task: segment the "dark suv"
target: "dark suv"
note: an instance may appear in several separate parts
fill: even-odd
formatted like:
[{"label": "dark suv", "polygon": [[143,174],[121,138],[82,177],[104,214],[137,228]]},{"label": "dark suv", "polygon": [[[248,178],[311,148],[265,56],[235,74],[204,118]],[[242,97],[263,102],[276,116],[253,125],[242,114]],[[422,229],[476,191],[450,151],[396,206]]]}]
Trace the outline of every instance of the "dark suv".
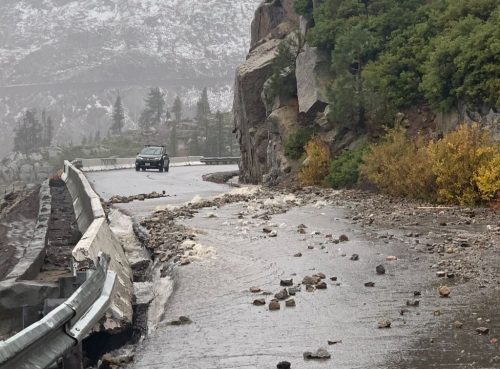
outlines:
[{"label": "dark suv", "polygon": [[168,155],[164,146],[150,145],[146,145],[136,158],[135,167],[136,171],[142,170],[144,171],[148,169],[157,169],[161,172],[165,171],[168,172],[169,168],[170,160]]}]

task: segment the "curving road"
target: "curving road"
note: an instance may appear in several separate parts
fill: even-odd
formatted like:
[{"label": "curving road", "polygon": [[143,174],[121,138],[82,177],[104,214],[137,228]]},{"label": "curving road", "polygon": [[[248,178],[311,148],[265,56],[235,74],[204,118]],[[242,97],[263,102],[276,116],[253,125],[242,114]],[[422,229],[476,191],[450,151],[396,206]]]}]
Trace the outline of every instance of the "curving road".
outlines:
[{"label": "curving road", "polygon": [[222,165],[218,166],[201,166],[171,167],[169,173],[161,173],[157,171],[137,172],[134,169],[86,173],[87,177],[96,191],[103,199],[107,200],[115,195],[127,196],[155,192],[161,193],[165,191],[167,198],[124,204],[118,206],[134,216],[147,214],[153,211],[159,206],[167,204],[181,204],[192,200],[196,197],[208,197],[227,192],[230,188],[229,186],[202,181],[202,175],[217,172],[237,170],[237,165]]}]

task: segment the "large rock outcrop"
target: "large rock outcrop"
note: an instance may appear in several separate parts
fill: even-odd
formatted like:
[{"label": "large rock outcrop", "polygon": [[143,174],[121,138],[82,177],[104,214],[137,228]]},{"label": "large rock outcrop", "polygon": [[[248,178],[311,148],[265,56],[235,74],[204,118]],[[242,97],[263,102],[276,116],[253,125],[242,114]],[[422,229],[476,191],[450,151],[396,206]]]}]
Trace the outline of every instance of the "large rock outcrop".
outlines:
[{"label": "large rock outcrop", "polygon": [[274,134],[269,127],[268,117],[270,112],[266,110],[266,104],[263,99],[262,94],[266,82],[272,76],[272,62],[276,55],[277,49],[283,38],[290,34],[298,23],[298,17],[293,10],[293,0],[274,0],[263,2],[256,11],[254,20],[252,24],[252,33],[251,50],[245,63],[237,68],[235,82],[235,94],[233,107],[235,128],[238,134],[241,152],[241,168],[240,180],[247,183],[260,183],[267,174],[272,170],[273,164],[279,161],[274,157],[270,157],[272,152],[279,153],[281,149],[281,138],[271,139]]},{"label": "large rock outcrop", "polygon": [[295,12],[293,6],[294,0],[266,0],[257,8],[251,27],[251,48],[266,39],[273,38],[279,38],[280,28],[285,24],[289,24],[298,25],[299,21],[299,17]]},{"label": "large rock outcrop", "polygon": [[327,88],[333,77],[331,70],[331,64],[329,56],[327,52],[314,47],[306,45],[303,52],[298,55],[296,63],[297,94],[299,102],[299,110],[301,113],[314,114],[324,111],[327,105]]}]

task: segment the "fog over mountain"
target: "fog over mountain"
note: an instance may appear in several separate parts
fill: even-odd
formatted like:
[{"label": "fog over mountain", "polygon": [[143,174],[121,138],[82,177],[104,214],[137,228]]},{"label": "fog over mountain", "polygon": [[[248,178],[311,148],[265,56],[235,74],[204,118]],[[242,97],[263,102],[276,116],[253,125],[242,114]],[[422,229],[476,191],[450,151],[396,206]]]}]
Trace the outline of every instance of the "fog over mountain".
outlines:
[{"label": "fog over mountain", "polygon": [[16,119],[24,108],[46,108],[57,124],[56,143],[79,142],[82,136],[99,131],[105,136],[109,127],[111,106],[118,92],[122,95],[127,114],[127,128],[133,128],[142,107],[142,101],[148,87],[158,85],[166,91],[168,104],[172,102],[176,94],[180,94],[188,106],[194,104],[202,87],[208,87],[210,99],[214,108],[228,110],[231,106],[234,69],[245,57],[249,44],[249,26],[260,0],[94,0],[81,1],[61,0],[1,0],[0,5],[0,123],[5,134],[0,138],[0,155],[4,155],[12,146],[12,132]]}]

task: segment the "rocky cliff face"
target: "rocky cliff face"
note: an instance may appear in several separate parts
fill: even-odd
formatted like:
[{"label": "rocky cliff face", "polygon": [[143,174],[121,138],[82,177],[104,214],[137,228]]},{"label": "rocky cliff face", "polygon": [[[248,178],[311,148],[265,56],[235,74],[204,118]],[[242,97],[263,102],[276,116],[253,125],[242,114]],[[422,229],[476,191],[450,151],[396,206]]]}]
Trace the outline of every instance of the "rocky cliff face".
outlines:
[{"label": "rocky cliff face", "polygon": [[[295,172],[300,163],[284,156],[283,142],[300,127],[310,128],[328,144],[333,155],[346,148],[352,147],[364,139],[363,133],[332,121],[328,119],[329,108],[326,90],[333,79],[330,56],[324,51],[305,44],[298,55],[295,67],[296,93],[291,96],[280,96],[269,102],[266,93],[266,87],[272,74],[272,63],[276,56],[278,45],[294,31],[299,31],[304,39],[308,29],[308,22],[293,12],[293,0],[266,0],[257,8],[251,29],[251,47],[245,63],[238,67],[236,73],[233,111],[235,128],[237,132],[242,154],[240,180],[250,183],[277,183]],[[422,130],[433,133],[448,132],[463,122],[480,122],[491,128],[496,138],[500,139],[500,114],[492,111],[473,112],[464,107],[455,112],[447,114],[435,114],[427,106],[412,108],[398,114],[396,119],[411,132]],[[316,6],[321,2],[317,0],[312,3]]]},{"label": "rocky cliff face", "polygon": [[167,92],[167,99],[170,105],[177,94],[181,94],[187,107],[194,106],[202,87],[208,87],[211,103],[214,108],[229,110],[232,102],[233,70],[245,57],[250,37],[248,31],[253,13],[261,0],[88,0],[84,1],[64,0],[1,0],[0,5],[0,125],[5,134],[0,137],[0,157],[8,152],[12,146],[11,132],[18,114],[24,108],[47,108],[57,124],[56,143],[65,143],[71,139],[77,144],[84,135],[98,131],[105,135],[109,127],[109,115],[112,104],[119,89],[127,110],[127,126],[132,129],[142,107],[142,102],[148,87],[158,85]]},{"label": "rocky cliff face", "polygon": [[297,106],[296,99],[287,99],[278,105],[277,109],[270,114],[266,106],[265,99],[261,96],[266,82],[272,75],[272,62],[276,55],[277,49],[282,40],[295,28],[299,21],[298,17],[293,11],[293,0],[273,0],[263,2],[256,11],[251,30],[251,50],[245,63],[237,68],[235,86],[235,95],[233,107],[236,132],[237,130],[241,151],[241,170],[240,179],[245,182],[258,183],[262,181],[264,176],[269,176],[271,171],[289,171],[289,165],[282,154],[281,143],[287,126],[295,127],[297,123]]}]

